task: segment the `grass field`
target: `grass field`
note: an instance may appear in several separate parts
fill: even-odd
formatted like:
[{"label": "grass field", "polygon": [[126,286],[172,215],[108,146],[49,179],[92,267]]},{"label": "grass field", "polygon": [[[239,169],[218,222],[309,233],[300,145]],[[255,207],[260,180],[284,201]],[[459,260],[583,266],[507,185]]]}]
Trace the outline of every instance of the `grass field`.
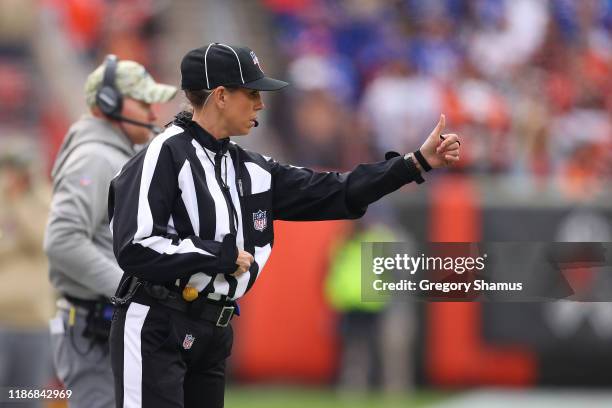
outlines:
[{"label": "grass field", "polygon": [[467,390],[462,392],[416,391],[412,394],[393,396],[371,393],[339,394],[328,388],[287,387],[262,385],[263,386],[233,386],[226,390],[226,408],[366,408],[412,408],[417,407],[446,408],[580,408],[612,408],[612,389],[551,388],[503,389],[487,388]]},{"label": "grass field", "polygon": [[412,394],[390,396],[374,393],[341,394],[327,388],[316,388],[269,386],[231,386],[226,391],[226,408],[233,408],[350,408],[413,408],[426,407],[433,403],[443,401],[449,394],[431,391],[418,391]]}]

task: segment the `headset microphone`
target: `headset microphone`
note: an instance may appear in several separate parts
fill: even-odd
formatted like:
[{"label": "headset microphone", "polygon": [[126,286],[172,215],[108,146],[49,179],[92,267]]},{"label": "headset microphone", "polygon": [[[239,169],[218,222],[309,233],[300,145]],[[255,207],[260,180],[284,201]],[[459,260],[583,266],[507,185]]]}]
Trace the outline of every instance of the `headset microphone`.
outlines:
[{"label": "headset microphone", "polygon": [[150,124],[143,122],[138,121],[118,115],[114,115],[112,118],[119,121],[129,123],[133,125],[139,126],[147,128],[156,134],[159,134],[163,132],[163,128],[161,128],[152,124]]},{"label": "headset microphone", "polygon": [[116,85],[116,73],[118,65],[118,58],[114,55],[110,54],[105,58],[102,84],[96,94],[96,103],[102,113],[109,118],[147,128],[156,134],[162,133],[163,129],[151,124],[145,123],[124,117],[120,114],[123,104],[123,97]]}]

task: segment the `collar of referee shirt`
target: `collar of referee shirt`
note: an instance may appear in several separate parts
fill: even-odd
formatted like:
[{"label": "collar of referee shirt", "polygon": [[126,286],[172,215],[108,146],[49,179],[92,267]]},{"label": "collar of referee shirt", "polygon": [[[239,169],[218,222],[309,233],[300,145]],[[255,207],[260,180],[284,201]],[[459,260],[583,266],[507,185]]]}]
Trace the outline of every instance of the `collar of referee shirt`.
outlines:
[{"label": "collar of referee shirt", "polygon": [[229,137],[221,139],[217,139],[213,136],[196,122],[192,120],[192,114],[188,112],[181,112],[175,116],[173,123],[181,127],[190,129],[192,134],[192,135],[201,146],[215,153],[225,154],[228,150],[230,139]]},{"label": "collar of referee shirt", "polygon": [[237,86],[249,89],[264,91],[276,91],[290,84],[283,81],[266,76],[254,51],[247,47],[228,45],[220,43],[211,43],[205,46],[189,51],[183,58],[181,65],[181,87],[185,90],[212,90],[219,86]]}]

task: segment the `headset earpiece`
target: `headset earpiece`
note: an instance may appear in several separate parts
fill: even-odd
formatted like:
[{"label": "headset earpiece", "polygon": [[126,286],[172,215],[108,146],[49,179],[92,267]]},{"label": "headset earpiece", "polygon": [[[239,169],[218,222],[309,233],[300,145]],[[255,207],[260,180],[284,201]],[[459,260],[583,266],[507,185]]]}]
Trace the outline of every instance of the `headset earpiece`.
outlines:
[{"label": "headset earpiece", "polygon": [[96,94],[96,104],[102,113],[109,118],[122,122],[130,123],[130,124],[147,128],[157,134],[163,131],[152,124],[142,122],[129,118],[124,117],[121,115],[123,100],[123,96],[119,91],[116,85],[116,75],[118,60],[115,55],[110,54],[105,58],[103,78],[102,84]]},{"label": "headset earpiece", "polygon": [[121,94],[117,89],[115,80],[118,62],[117,57],[111,54],[105,58],[103,80],[100,88],[96,94],[96,103],[102,113],[109,117],[116,117],[121,113],[123,99]]}]

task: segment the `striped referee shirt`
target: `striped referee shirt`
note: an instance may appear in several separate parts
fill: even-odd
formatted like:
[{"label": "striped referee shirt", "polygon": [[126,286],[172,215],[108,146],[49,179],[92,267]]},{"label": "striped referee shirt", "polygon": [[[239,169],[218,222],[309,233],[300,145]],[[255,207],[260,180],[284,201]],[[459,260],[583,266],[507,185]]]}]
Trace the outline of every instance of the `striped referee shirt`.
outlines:
[{"label": "striped referee shirt", "polygon": [[[402,157],[396,157],[377,163],[359,165],[349,173],[315,172],[309,169],[280,164],[271,158],[245,150],[228,139],[217,140],[193,121],[182,117],[153,140],[148,147],[132,158],[112,181],[109,194],[109,216],[113,238],[114,252],[125,278],[135,276],[142,280],[161,284],[186,283],[210,298],[236,300],[248,292],[260,275],[270,255],[274,241],[273,220],[305,221],[312,220],[354,219],[363,216],[369,204],[413,180],[414,176]],[[230,276],[235,272],[238,248],[253,254],[255,260],[249,271],[237,277]]]}]

